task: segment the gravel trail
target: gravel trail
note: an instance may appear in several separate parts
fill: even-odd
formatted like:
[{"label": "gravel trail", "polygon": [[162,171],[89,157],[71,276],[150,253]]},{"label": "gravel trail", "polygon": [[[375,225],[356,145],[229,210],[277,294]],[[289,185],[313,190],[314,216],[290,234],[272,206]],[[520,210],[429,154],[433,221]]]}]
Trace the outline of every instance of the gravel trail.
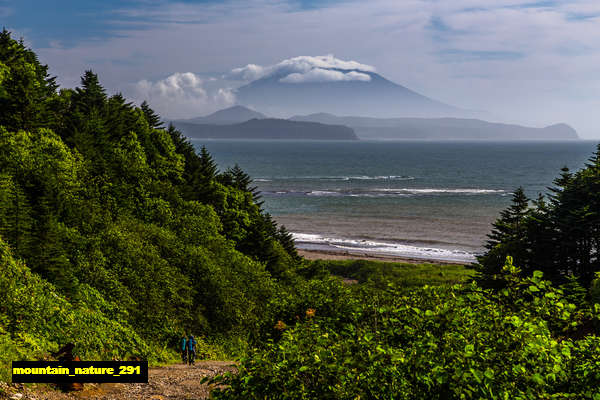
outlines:
[{"label": "gravel trail", "polygon": [[82,391],[65,393],[48,385],[25,386],[17,384],[6,384],[0,383],[0,399],[25,400],[57,400],[78,399],[111,400],[168,400],[205,399],[209,397],[209,385],[199,383],[204,377],[213,376],[236,371],[235,363],[226,361],[198,361],[193,367],[181,364],[176,364],[149,369],[149,384],[85,384]]}]

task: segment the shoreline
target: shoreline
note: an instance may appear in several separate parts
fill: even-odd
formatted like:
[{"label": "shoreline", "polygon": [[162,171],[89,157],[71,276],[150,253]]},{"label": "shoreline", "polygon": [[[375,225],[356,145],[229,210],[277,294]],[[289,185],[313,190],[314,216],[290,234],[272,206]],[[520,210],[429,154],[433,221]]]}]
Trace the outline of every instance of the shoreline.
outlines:
[{"label": "shoreline", "polygon": [[429,264],[448,265],[462,265],[467,266],[471,263],[457,261],[439,260],[428,258],[414,258],[391,255],[387,255],[368,253],[365,252],[359,253],[341,250],[320,250],[296,249],[299,255],[308,260],[365,260],[395,263],[420,264],[429,263]]}]

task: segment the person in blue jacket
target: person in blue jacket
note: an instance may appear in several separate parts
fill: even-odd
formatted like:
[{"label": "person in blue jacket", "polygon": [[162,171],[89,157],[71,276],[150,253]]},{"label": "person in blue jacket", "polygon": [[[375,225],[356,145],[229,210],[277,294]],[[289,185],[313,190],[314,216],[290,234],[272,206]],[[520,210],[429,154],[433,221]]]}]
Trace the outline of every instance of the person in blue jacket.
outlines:
[{"label": "person in blue jacket", "polygon": [[196,341],[194,337],[190,334],[187,342],[188,346],[187,345],[188,353],[188,361],[189,365],[193,365],[195,362],[195,354],[196,356],[195,349]]},{"label": "person in blue jacket", "polygon": [[186,336],[184,333],[182,337],[180,340],[180,348],[182,360],[184,364],[187,363],[187,341]]}]

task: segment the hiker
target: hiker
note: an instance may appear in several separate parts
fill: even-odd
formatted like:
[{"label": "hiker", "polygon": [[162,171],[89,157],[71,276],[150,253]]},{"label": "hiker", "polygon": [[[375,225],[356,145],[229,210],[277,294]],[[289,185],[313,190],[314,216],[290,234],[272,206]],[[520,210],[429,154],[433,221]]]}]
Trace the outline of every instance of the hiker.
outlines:
[{"label": "hiker", "polygon": [[[52,353],[51,355],[61,362],[66,362],[81,361],[80,357],[72,354],[76,344],[68,343],[57,351],[56,353]],[[57,384],[62,390],[66,392],[73,391],[80,391],[84,389],[84,384],[80,382],[63,382]]]},{"label": "hiker", "polygon": [[189,365],[193,365],[195,362],[195,346],[197,342],[196,341],[193,336],[193,335],[190,334],[188,340],[188,361]]},{"label": "hiker", "polygon": [[185,365],[187,362],[187,341],[186,336],[184,333],[180,341],[180,347],[182,360]]}]

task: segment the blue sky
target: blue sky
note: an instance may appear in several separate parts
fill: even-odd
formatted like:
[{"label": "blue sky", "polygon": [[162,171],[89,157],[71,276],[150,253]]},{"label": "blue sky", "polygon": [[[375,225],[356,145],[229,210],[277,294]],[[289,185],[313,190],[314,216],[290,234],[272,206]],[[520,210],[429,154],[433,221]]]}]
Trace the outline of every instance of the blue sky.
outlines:
[{"label": "blue sky", "polygon": [[[178,1],[142,0],[60,0],[56,1],[26,0],[11,1],[3,0],[0,4],[4,10],[0,15],[4,15],[4,24],[19,31],[26,35],[28,40],[36,46],[43,47],[49,46],[52,42],[57,42],[66,47],[72,46],[88,41],[104,40],[125,35],[128,30],[150,29],[152,24],[171,22],[190,23],[185,17],[152,15],[152,12],[157,12],[171,4],[178,3],[198,6],[223,3],[219,1],[209,0],[182,0]],[[290,2],[290,6],[302,10],[318,9],[324,7],[330,6],[340,1],[301,0],[296,2]],[[141,15],[136,15],[130,12],[137,10],[142,11]]]},{"label": "blue sky", "polygon": [[319,56],[331,54],[342,60],[352,60],[373,66],[385,77],[431,97],[468,109],[487,110],[495,120],[543,125],[559,122],[569,122],[586,137],[600,137],[600,70],[600,2],[596,0],[546,1],[520,0],[346,0],[342,1],[230,0],[221,2],[193,0],[56,0],[0,0],[0,16],[4,26],[23,37],[65,86],[74,86],[85,69],[92,68],[110,92],[120,91],[138,101],[150,94],[158,111],[170,117],[194,116],[209,113],[235,100],[234,88],[244,83],[230,79],[232,69],[252,64],[266,68],[297,56]]},{"label": "blue sky", "polygon": [[113,31],[115,24],[120,18],[115,10],[122,7],[139,7],[139,2],[130,0],[121,1],[113,0],[86,0],[82,1],[72,0],[49,1],[31,0],[20,0],[16,1],[3,1],[8,13],[3,23],[25,35],[27,39],[36,46],[43,47],[49,46],[53,42],[59,42],[68,47],[89,40],[103,40],[114,35]]}]

